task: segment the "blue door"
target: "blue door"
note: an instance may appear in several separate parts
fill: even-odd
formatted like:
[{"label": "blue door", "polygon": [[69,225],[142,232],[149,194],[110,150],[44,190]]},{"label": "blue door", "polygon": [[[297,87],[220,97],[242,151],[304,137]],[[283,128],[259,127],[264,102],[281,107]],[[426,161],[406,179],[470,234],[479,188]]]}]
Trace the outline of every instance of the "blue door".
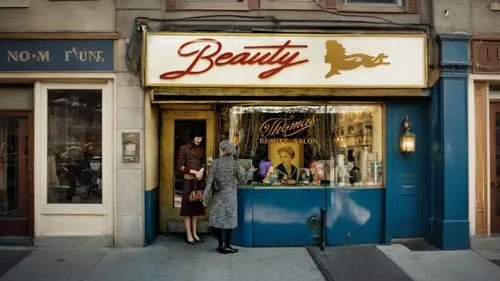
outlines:
[{"label": "blue door", "polygon": [[[429,118],[426,104],[413,103],[403,104],[389,104],[387,111],[387,147],[388,165],[387,169],[386,212],[388,239],[395,238],[401,238],[424,237],[424,233],[425,225],[424,221],[427,208],[425,202],[431,200],[428,198],[423,198],[425,191],[429,186],[426,179],[430,179],[430,163],[426,164],[427,160],[427,152],[429,148],[428,138],[430,137],[425,128],[431,126],[428,122]],[[416,149],[415,153],[407,155],[400,153],[399,144],[401,123],[407,116],[412,126],[410,131],[416,135]]]}]

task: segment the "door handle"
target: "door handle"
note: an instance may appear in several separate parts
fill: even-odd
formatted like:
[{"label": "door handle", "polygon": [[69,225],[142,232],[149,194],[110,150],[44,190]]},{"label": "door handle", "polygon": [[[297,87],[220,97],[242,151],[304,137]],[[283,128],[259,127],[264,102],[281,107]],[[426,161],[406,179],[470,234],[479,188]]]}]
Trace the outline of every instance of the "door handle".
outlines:
[{"label": "door handle", "polygon": [[491,182],[491,186],[490,184],[491,188],[493,188],[497,187],[497,183],[495,182]]}]

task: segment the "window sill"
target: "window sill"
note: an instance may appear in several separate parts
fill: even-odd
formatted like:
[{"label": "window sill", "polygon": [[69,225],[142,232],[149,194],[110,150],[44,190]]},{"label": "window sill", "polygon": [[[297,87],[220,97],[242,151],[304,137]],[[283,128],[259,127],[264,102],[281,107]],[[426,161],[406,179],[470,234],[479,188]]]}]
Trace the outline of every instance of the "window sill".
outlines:
[{"label": "window sill", "polygon": [[0,4],[0,8],[29,8],[29,0],[3,0]]},{"label": "window sill", "polygon": [[40,210],[40,215],[107,215],[108,211],[106,207],[102,204],[42,204],[42,208]]},{"label": "window sill", "polygon": [[406,11],[404,7],[399,5],[385,4],[361,4],[363,5],[357,4],[344,4],[340,6],[339,11],[344,12],[356,12],[379,13],[405,13]]},{"label": "window sill", "polygon": [[321,10],[323,9],[315,3],[311,2],[291,2],[293,3],[282,1],[262,1],[261,4],[260,9],[263,10],[312,10],[316,11]]},{"label": "window sill", "polygon": [[205,2],[196,3],[194,2],[180,1],[178,3],[177,10],[241,10],[249,10],[248,2],[240,2],[236,3],[232,2],[213,2],[209,3]]}]

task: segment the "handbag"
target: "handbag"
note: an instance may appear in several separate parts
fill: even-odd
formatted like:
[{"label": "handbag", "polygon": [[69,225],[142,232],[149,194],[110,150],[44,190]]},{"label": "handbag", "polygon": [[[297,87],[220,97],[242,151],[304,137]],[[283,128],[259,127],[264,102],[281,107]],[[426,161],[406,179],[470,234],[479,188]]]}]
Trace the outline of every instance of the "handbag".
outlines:
[{"label": "handbag", "polygon": [[196,178],[193,184],[193,190],[189,193],[188,198],[189,201],[192,202],[201,202],[202,200],[203,194],[203,190],[198,190],[197,185],[198,187],[198,181]]}]

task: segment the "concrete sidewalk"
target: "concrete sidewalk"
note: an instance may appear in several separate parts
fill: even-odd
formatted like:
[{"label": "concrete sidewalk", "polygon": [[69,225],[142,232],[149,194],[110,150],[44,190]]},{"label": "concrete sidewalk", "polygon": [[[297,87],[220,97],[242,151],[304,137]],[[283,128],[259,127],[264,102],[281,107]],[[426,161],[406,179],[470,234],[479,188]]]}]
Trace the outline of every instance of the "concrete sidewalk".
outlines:
[{"label": "concrete sidewalk", "polygon": [[0,246],[0,278],[13,267],[31,253],[35,248],[27,247],[4,246]]},{"label": "concrete sidewalk", "polygon": [[3,276],[0,281],[154,281],[163,281],[170,280],[188,281],[192,280],[215,281],[229,280],[246,281],[285,280],[296,281],[313,280],[324,280],[321,274],[307,252],[306,248],[241,248],[239,253],[227,255],[222,255],[215,252],[216,241],[212,238],[206,238],[207,242],[192,246],[185,243],[177,237],[162,238],[153,246],[142,248],[121,249],[117,248],[38,248]]},{"label": "concrete sidewalk", "polygon": [[[172,280],[187,281],[195,280],[214,281],[232,280],[241,281],[270,281],[279,280],[302,281],[306,280],[317,281],[326,280],[305,248],[241,248],[238,254],[222,255],[215,252],[216,241],[211,237],[205,237],[206,243],[191,246],[185,243],[179,236],[165,236],[159,238],[154,245],[143,248],[36,248],[0,278],[0,281],[158,281]],[[396,276],[401,280],[426,281],[440,281],[444,280],[463,281],[500,281],[500,268],[480,255],[472,251],[411,251],[403,245],[394,244],[389,246],[355,246],[333,247],[321,252],[334,271],[331,275],[337,277],[364,276],[371,281],[384,280],[388,276]],[[386,273],[378,275],[368,272],[369,267],[380,272],[391,267],[392,275]],[[357,252],[355,247],[366,247]],[[492,252],[484,252],[494,258]],[[358,272],[364,268],[367,272]]]},{"label": "concrete sidewalk", "polygon": [[500,267],[491,262],[479,254],[471,250],[451,251],[410,251],[407,247],[397,244],[387,246],[376,246],[411,278],[415,281],[472,281],[500,281]]}]

